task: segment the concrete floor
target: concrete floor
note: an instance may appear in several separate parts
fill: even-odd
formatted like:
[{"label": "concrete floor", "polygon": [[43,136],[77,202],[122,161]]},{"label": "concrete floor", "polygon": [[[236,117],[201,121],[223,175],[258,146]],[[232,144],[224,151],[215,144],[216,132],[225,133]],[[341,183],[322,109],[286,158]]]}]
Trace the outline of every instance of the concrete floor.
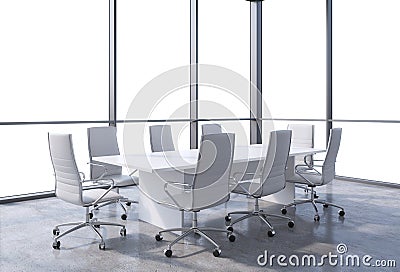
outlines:
[{"label": "concrete floor", "polygon": [[[101,227],[105,237],[106,251],[98,250],[98,240],[92,231],[85,228],[67,236],[61,240],[61,250],[52,249],[52,229],[57,223],[76,221],[84,218],[84,209],[53,198],[0,205],[0,272],[17,271],[281,271],[400,271],[400,226],[400,198],[399,189],[367,185],[342,181],[336,181],[318,190],[320,197],[344,206],[346,210],[345,219],[339,219],[336,208],[320,209],[321,221],[313,222],[313,211],[309,203],[288,210],[288,215],[293,217],[296,223],[294,229],[289,229],[285,220],[271,220],[276,230],[276,235],[271,238],[267,236],[267,228],[255,217],[235,225],[236,242],[227,241],[226,235],[219,233],[210,234],[221,245],[222,253],[218,259],[212,255],[213,246],[202,238],[190,237],[173,247],[173,255],[170,259],[164,256],[163,249],[176,236],[166,233],[162,242],[156,242],[154,236],[160,229],[151,225],[137,220],[138,212],[135,204],[130,207],[126,223],[127,237],[120,237],[118,227]],[[233,194],[228,204],[199,213],[199,225],[224,227],[224,216],[227,211],[251,208],[253,202],[248,198]],[[340,259],[349,255],[357,255],[360,259],[367,254],[372,257],[371,264],[378,260],[395,260],[398,268],[366,267],[361,263],[359,267],[340,265]],[[303,255],[315,255],[318,262],[323,254],[338,254],[339,265],[330,265],[327,258],[323,266],[305,266],[295,267],[288,262],[292,255],[297,255],[301,261]],[[269,256],[285,254],[288,267],[279,266],[275,257],[272,267],[268,262],[264,267],[258,264],[257,259],[266,249]],[[96,213],[96,217],[104,220],[122,222],[119,216],[121,210],[115,205],[111,205]],[[263,201],[260,206],[265,210],[280,214],[281,206]],[[128,188],[120,192],[133,198],[137,197],[137,188]],[[337,245],[341,243],[346,244],[348,251],[342,255],[337,252]],[[297,196],[303,196],[304,192],[298,189]],[[185,219],[190,225],[190,214]]]}]

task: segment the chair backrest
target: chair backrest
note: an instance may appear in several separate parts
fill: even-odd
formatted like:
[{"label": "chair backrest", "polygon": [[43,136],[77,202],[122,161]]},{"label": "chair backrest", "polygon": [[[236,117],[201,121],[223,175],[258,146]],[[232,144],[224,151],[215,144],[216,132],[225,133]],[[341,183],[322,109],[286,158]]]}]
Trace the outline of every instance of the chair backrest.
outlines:
[{"label": "chair backrest", "polygon": [[78,205],[82,205],[82,183],[76,163],[72,143],[72,134],[54,134],[48,133],[48,140],[50,155],[54,171],[55,179],[55,192],[57,197],[67,202]]},{"label": "chair backrest", "polygon": [[302,147],[309,148],[307,147],[313,148],[314,146],[314,125],[302,124],[288,124],[287,129],[292,131],[292,135],[291,144],[292,147]]},{"label": "chair backrest", "polygon": [[230,193],[229,188],[229,182],[234,153],[235,135],[231,133],[222,133],[218,134],[213,134],[203,135],[200,142],[199,155],[192,186],[193,186],[193,209],[202,208],[215,206],[220,204],[229,200]]},{"label": "chair backrest", "polygon": [[[287,129],[292,131],[291,147],[313,148],[314,146],[314,125],[304,124],[288,124]],[[311,165],[313,164],[313,156],[307,156],[306,158],[306,162]],[[302,158],[297,158],[296,163],[297,164],[304,163]]]},{"label": "chair backrest", "polygon": [[154,125],[156,126],[151,126],[149,127],[151,148],[152,152],[156,152],[173,151],[175,150],[175,147],[173,141],[171,127],[170,125]]},{"label": "chair backrest", "polygon": [[278,131],[271,131],[269,143],[266,157],[263,168],[261,179],[261,183],[260,190],[255,194],[260,196],[269,195],[277,192],[285,188],[286,181],[285,176],[285,172],[290,148],[291,140],[291,130],[280,130]]},{"label": "chair backrest", "polygon": [[222,133],[222,129],[220,124],[203,124],[202,127],[202,135],[213,134]]},{"label": "chair backrest", "polygon": [[329,141],[325,159],[322,168],[322,184],[326,184],[330,182],[334,179],[335,175],[335,166],[336,160],[340,145],[342,132],[342,128],[334,128],[332,129],[331,129]]},{"label": "chair backrest", "polygon": [[[110,126],[105,127],[93,127],[87,129],[88,141],[88,148],[90,160],[93,163],[104,165],[107,169],[107,175],[118,175],[122,174],[122,167],[103,163],[93,160],[93,157],[103,156],[120,155],[120,153],[117,138],[117,132],[116,127]],[[90,173],[91,179],[95,179],[101,176],[104,172],[104,168],[99,166],[91,165],[90,168]]]}]

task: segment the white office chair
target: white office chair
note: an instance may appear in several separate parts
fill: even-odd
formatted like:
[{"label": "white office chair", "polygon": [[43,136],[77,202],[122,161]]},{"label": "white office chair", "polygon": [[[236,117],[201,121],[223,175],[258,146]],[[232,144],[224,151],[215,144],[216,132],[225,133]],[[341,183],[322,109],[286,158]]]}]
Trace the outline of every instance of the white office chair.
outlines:
[{"label": "white office chair", "polygon": [[[116,202],[124,198],[116,192],[112,191],[113,187],[111,183],[108,189],[94,189],[82,190],[82,183],[87,181],[82,178],[80,174],[84,175],[78,171],[75,159],[72,142],[72,138],[71,134],[52,134],[48,133],[48,139],[50,155],[53,166],[55,178],[55,192],[57,197],[69,203],[86,208],[86,217],[85,221],[74,223],[67,223],[56,225],[53,230],[54,239],[53,246],[54,249],[60,249],[60,243],[59,239],[72,232],[84,227],[89,227],[102,239],[98,247],[103,250],[105,249],[105,243],[103,237],[96,228],[104,225],[117,226],[121,227],[120,234],[126,237],[126,229],[124,225],[116,223],[97,221],[97,219],[92,219],[93,214],[89,212],[89,208],[95,205],[111,201]],[[60,234],[60,228],[64,226],[74,226]],[[112,183],[114,180],[108,180]]]},{"label": "white office chair", "polygon": [[[314,148],[314,125],[304,124],[288,124],[287,129],[292,131],[291,147],[310,148]],[[314,161],[313,155],[307,155],[300,159],[296,158],[295,165],[305,163],[308,165],[313,165]],[[306,193],[312,191],[306,186],[296,184],[295,187],[303,189]],[[314,198],[318,198],[317,194],[314,190]]]},{"label": "white office chair", "polygon": [[[95,161],[93,157],[103,156],[120,155],[116,132],[117,133],[116,127],[109,126],[107,127],[93,127],[87,129],[88,141],[88,148],[90,160],[90,173],[91,179],[106,178],[114,179],[114,185],[115,189],[119,194],[119,188],[137,185],[139,181],[138,177],[132,175],[137,171],[134,171],[128,175],[122,175],[122,166],[118,166]],[[123,214],[121,215],[121,219],[126,220],[127,218],[127,211],[125,206],[120,201],[119,204],[123,210]],[[139,203],[136,201],[125,199],[121,201],[124,201],[128,207],[133,203]],[[104,203],[94,208],[97,210],[103,206],[110,204],[108,203]]]},{"label": "white office chair", "polygon": [[[314,147],[314,125],[302,124],[288,124],[287,129],[292,131],[292,134],[291,147],[312,148]],[[303,158],[306,160],[307,164],[312,164],[313,159],[312,155],[308,155]]]},{"label": "white office chair", "polygon": [[151,148],[152,152],[154,152],[175,151],[175,147],[173,141],[171,127],[170,125],[154,125],[156,126],[151,126],[149,127]]},{"label": "white office chair", "polygon": [[211,134],[213,134],[222,133],[222,129],[220,124],[203,124],[202,127],[202,135]]},{"label": "white office chair", "polygon": [[[272,131],[270,134],[270,139],[267,153],[262,170],[255,174],[253,180],[249,181],[242,181],[238,182],[236,188],[234,188],[232,192],[249,196],[255,199],[254,209],[250,211],[239,211],[229,212],[225,218],[226,224],[229,224],[228,230],[233,231],[233,225],[245,219],[255,216],[262,220],[269,227],[268,236],[271,237],[275,235],[275,232],[273,227],[267,219],[269,217],[276,217],[288,220],[288,225],[290,228],[294,227],[294,222],[288,217],[279,215],[271,214],[259,209],[259,198],[276,193],[285,188],[285,170],[290,148],[291,136],[291,130],[282,130],[280,131]],[[234,214],[245,214],[245,215],[233,221],[231,217]],[[235,180],[238,176],[238,174],[243,175],[243,173],[236,173],[232,176]]]},{"label": "white office chair", "polygon": [[295,166],[295,176],[287,180],[287,182],[298,183],[308,186],[311,190],[311,198],[307,199],[295,200],[294,202],[284,206],[281,211],[283,215],[287,213],[287,207],[293,206],[305,203],[311,203],[315,210],[314,220],[319,222],[320,218],[316,204],[317,203],[323,204],[325,208],[332,206],[339,208],[339,215],[344,217],[345,213],[344,208],[338,205],[314,198],[314,191],[315,187],[325,185],[331,182],[335,177],[335,164],[340,145],[342,130],[341,128],[333,128],[331,132],[325,159],[322,165],[316,165],[300,164]]},{"label": "white office chair", "polygon": [[180,228],[166,229],[159,232],[155,237],[158,242],[163,239],[162,233],[174,231],[183,231],[183,234],[170,243],[164,252],[167,257],[172,257],[172,246],[180,240],[192,233],[196,233],[205,238],[216,247],[213,252],[214,257],[218,257],[221,253],[219,245],[203,231],[214,231],[227,233],[229,241],[233,242],[235,237],[230,230],[206,227],[198,227],[197,222],[197,213],[202,210],[217,206],[228,201],[230,196],[229,187],[230,174],[234,153],[234,144],[235,138],[234,134],[223,134],[215,134],[203,135],[201,140],[198,160],[195,172],[192,176],[193,181],[190,185],[185,183],[166,182],[164,188],[165,192],[168,197],[166,201],[161,203],[179,210],[193,213],[192,227],[188,228]]}]

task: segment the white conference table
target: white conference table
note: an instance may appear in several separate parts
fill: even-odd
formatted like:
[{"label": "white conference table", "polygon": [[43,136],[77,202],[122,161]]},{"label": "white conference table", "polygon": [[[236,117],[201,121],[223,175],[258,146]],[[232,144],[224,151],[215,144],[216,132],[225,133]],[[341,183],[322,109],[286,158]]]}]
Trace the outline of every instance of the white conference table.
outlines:
[{"label": "white conference table", "polygon": [[[194,171],[197,162],[198,152],[197,148],[191,150],[185,150],[139,154],[127,154],[123,155],[98,157],[92,158],[96,161],[126,167],[129,169],[137,169],[139,173],[139,219],[164,229],[178,227],[183,225],[183,212],[158,203],[168,201],[169,197],[165,194],[164,189],[165,182],[169,181],[174,182],[184,183],[185,173],[189,173]],[[236,146],[235,151],[232,170],[231,173],[241,172],[242,173],[251,169],[253,173],[259,163],[265,159],[268,147],[260,144],[246,146]],[[294,175],[295,157],[309,155],[322,152],[326,150],[313,148],[291,148],[287,165],[287,177]],[[273,195],[262,198],[275,203],[286,204],[293,201],[295,192],[295,188],[293,183],[287,183],[285,189]],[[254,167],[247,167],[252,164]]]}]

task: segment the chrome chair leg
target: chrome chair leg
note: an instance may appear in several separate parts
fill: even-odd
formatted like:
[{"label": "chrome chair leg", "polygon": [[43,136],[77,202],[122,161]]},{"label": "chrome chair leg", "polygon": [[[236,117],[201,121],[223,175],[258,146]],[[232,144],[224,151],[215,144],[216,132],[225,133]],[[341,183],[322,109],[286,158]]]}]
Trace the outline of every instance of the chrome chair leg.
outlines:
[{"label": "chrome chair leg", "polygon": [[317,199],[316,200],[314,187],[311,187],[311,192],[310,196],[312,196],[308,199],[296,199],[291,203],[283,206],[281,210],[282,214],[286,214],[287,210],[285,209],[288,207],[294,206],[306,203],[311,203],[315,211],[314,217],[314,221],[319,221],[320,219],[318,209],[316,204],[322,204],[325,208],[329,206],[331,206],[339,208],[339,215],[344,217],[345,213],[345,212],[343,207],[332,203],[330,203],[324,200]]},{"label": "chrome chair leg", "polygon": [[124,202],[126,206],[130,206],[132,202],[138,204],[140,202],[136,201],[133,201],[125,198],[118,201],[111,201],[103,203],[102,204],[97,206],[92,209],[92,211],[97,211],[101,208],[108,205],[116,203],[122,208],[123,212],[121,215],[121,219],[124,220],[128,219],[127,218],[127,208],[123,205],[123,201]]},{"label": "chrome chair leg", "polygon": [[210,231],[221,232],[226,233],[228,238],[231,242],[235,241],[235,237],[230,230],[226,229],[221,229],[209,227],[198,227],[197,222],[197,212],[193,212],[192,227],[188,228],[174,228],[162,230],[158,232],[154,238],[158,241],[164,240],[163,239],[162,233],[169,232],[180,231],[184,232],[174,240],[168,244],[167,248],[164,250],[164,254],[168,257],[172,257],[172,246],[176,244],[176,243],[189,235],[193,233],[202,236],[215,246],[213,253],[214,256],[217,257],[221,254],[221,251],[218,244],[210,237],[204,231]]},{"label": "chrome chair leg", "polygon": [[139,201],[127,199],[122,200],[120,201],[126,203],[127,206],[130,206],[131,203],[138,204],[139,202]]},{"label": "chrome chair leg", "polygon": [[291,221],[291,218],[287,216],[279,215],[275,214],[271,214],[263,212],[260,212],[258,213],[267,217],[273,217],[281,219],[285,219]]},{"label": "chrome chair leg", "polygon": [[56,225],[54,229],[61,227],[68,226],[78,225],[82,223],[83,222],[74,222],[72,223],[65,223]]},{"label": "chrome chair leg", "polygon": [[96,211],[103,207],[111,204],[116,203],[116,201],[107,201],[109,202],[105,202],[99,205],[97,205],[91,210],[93,211],[97,210]]},{"label": "chrome chair leg", "polygon": [[[91,219],[89,214],[89,207],[86,207],[86,220],[82,222],[69,223],[57,224],[53,230],[54,239],[53,244],[53,249],[60,249],[60,239],[66,235],[84,227],[89,227],[98,235],[101,240],[100,245],[99,243],[99,248],[103,250],[105,249],[105,243],[103,237],[100,232],[96,228],[102,225],[115,226],[121,227],[120,234],[122,236],[126,236],[126,229],[124,225],[117,223],[99,221],[95,218],[96,219]],[[59,227],[69,226],[73,224],[73,227],[60,234]]]},{"label": "chrome chair leg", "polygon": [[176,232],[180,231],[185,232],[191,229],[189,228],[169,228],[171,229],[166,229],[159,231],[160,236],[162,233],[169,232]]},{"label": "chrome chair leg", "polygon": [[233,214],[250,214],[253,212],[251,211],[247,211],[249,210],[245,211],[237,211],[229,212],[228,215],[229,216]]},{"label": "chrome chair leg", "polygon": [[231,226],[232,226],[237,223],[253,216],[254,216],[253,213],[249,213],[249,214],[243,216],[233,221],[228,225]]},{"label": "chrome chair leg", "polygon": [[80,223],[80,224],[73,227],[60,234],[55,237],[54,236],[54,241],[56,241],[63,237],[64,236],[72,232],[87,226],[87,223],[85,222],[84,222]]},{"label": "chrome chair leg", "polygon": [[207,239],[210,243],[214,245],[216,249],[219,249],[219,246],[214,240],[201,230],[198,229],[197,232],[203,237]]},{"label": "chrome chair leg", "polygon": [[315,200],[316,203],[323,204],[323,207],[326,208],[330,206],[337,207],[335,208],[341,209],[338,212],[339,216],[344,216],[345,214],[344,207],[340,206],[336,204],[332,203],[322,200]]},{"label": "chrome chair leg", "polygon": [[105,243],[104,242],[103,236],[101,234],[94,226],[90,224],[91,225],[89,225],[94,232],[98,235],[101,240],[101,244]]},{"label": "chrome chair leg", "polygon": [[[252,211],[236,211],[228,213],[226,217],[225,218],[225,223],[230,226],[228,226],[228,230],[234,231],[233,230],[233,225],[248,218],[255,216],[257,217],[267,225],[269,229],[268,234],[269,238],[275,235],[275,233],[274,229],[272,225],[267,219],[268,216],[273,217],[277,217],[277,218],[289,220],[288,225],[290,228],[294,227],[294,222],[290,217],[284,216],[279,215],[269,214],[259,209],[259,202],[258,198],[255,198],[254,210]],[[245,214],[245,215],[233,221],[232,221],[230,214]]]},{"label": "chrome chair leg", "polygon": [[190,229],[188,230],[179,236],[167,246],[168,249],[172,249],[170,248],[179,241],[181,240],[190,234],[191,233],[195,231],[192,229]]}]

